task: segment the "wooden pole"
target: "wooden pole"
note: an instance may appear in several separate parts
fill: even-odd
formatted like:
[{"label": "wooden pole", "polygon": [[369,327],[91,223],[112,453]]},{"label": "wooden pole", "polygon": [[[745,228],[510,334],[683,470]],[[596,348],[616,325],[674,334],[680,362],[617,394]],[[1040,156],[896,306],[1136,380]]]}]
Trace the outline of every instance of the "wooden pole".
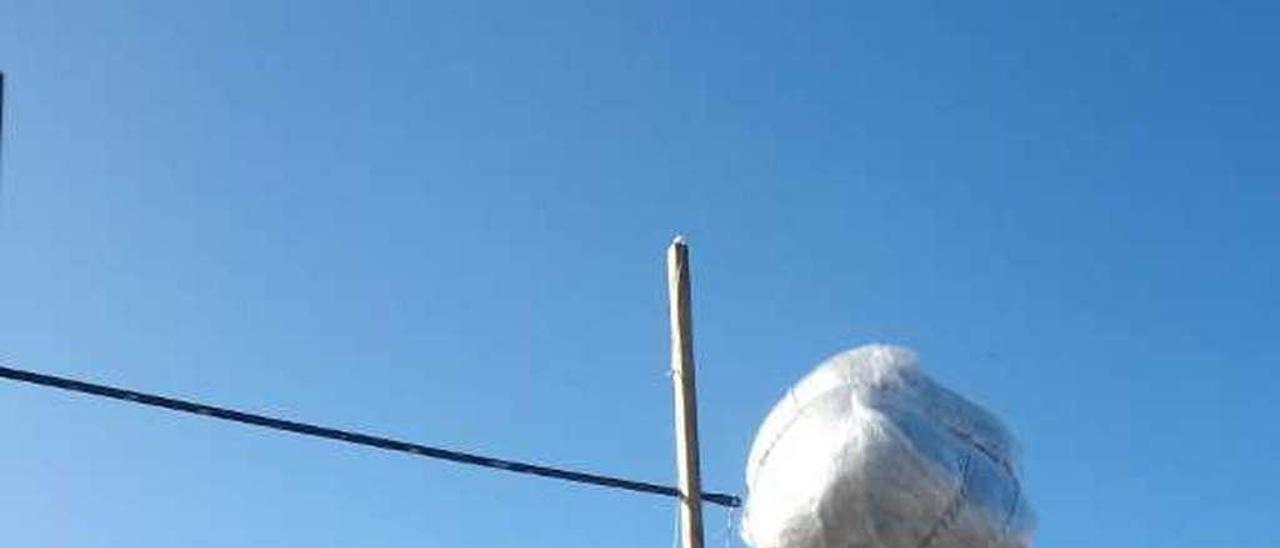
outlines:
[{"label": "wooden pole", "polygon": [[692,338],[692,326],[688,248],[682,236],[677,236],[667,250],[668,281],[671,334],[671,361],[674,396],[676,450],[680,512],[680,531],[683,548],[703,548],[704,539],[701,506],[701,489],[697,424],[696,388]]}]

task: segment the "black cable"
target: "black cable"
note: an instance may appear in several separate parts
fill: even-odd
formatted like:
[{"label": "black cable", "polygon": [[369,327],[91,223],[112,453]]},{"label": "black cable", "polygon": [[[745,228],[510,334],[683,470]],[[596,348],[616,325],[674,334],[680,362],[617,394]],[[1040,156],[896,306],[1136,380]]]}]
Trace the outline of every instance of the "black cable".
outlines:
[{"label": "black cable", "polygon": [[[173,410],[305,435],[323,438],[437,459],[581,483],[679,498],[680,494],[674,487],[607,476],[561,469],[521,462],[488,457],[365,434],[271,417],[71,379],[0,366],[0,378],[18,381]],[[735,509],[741,505],[740,497],[729,494],[703,492],[701,497],[703,501]]]}]

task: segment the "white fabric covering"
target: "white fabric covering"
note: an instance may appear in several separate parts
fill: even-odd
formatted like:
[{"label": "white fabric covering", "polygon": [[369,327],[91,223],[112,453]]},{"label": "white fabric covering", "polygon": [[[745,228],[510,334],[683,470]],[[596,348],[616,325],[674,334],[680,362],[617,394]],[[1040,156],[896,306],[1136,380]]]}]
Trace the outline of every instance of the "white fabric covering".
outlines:
[{"label": "white fabric covering", "polygon": [[1034,521],[1018,477],[1014,440],[993,415],[928,378],[918,367],[914,352],[898,347],[871,344],[831,357],[793,387],[766,417],[753,444],[746,471],[748,498],[742,526],[742,538],[754,548],[1025,548],[1030,546]]}]

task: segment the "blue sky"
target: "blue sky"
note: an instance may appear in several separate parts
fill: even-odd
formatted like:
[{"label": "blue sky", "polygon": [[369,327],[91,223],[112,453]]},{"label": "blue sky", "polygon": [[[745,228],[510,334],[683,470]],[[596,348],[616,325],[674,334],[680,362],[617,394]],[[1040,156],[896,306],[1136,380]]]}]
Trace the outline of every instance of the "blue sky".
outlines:
[{"label": "blue sky", "polygon": [[[759,420],[786,387],[828,354],[873,340],[914,346],[934,376],[999,413],[1023,440],[1025,475],[1040,522],[1037,546],[1277,546],[1274,498],[1280,487],[1277,360],[1280,139],[1279,11],[1267,2],[817,3],[382,2],[375,7],[316,2],[0,2],[0,67],[10,79],[0,220],[0,362],[468,450],[665,482],[673,479],[663,251],[675,231],[692,242],[706,487],[741,492],[745,454]],[[0,538],[9,546],[509,546],[667,546],[673,538],[671,501],[460,467],[0,383]],[[709,510],[709,545],[724,546],[729,515]]]}]

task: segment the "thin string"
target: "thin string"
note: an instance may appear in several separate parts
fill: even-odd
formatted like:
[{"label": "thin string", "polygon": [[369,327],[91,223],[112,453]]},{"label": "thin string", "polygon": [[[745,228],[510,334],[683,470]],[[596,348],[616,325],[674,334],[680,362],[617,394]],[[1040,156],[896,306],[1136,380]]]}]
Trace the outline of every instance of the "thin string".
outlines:
[{"label": "thin string", "polygon": [[734,536],[735,524],[738,512],[738,508],[729,508],[727,512],[725,512],[727,517],[725,527],[722,533],[724,538],[723,543],[723,548],[730,548],[731,541]]},{"label": "thin string", "polygon": [[4,174],[5,170],[4,159],[4,151],[7,140],[7,134],[5,126],[5,86],[6,88],[5,74],[0,71],[0,224],[4,219],[3,208]]}]

